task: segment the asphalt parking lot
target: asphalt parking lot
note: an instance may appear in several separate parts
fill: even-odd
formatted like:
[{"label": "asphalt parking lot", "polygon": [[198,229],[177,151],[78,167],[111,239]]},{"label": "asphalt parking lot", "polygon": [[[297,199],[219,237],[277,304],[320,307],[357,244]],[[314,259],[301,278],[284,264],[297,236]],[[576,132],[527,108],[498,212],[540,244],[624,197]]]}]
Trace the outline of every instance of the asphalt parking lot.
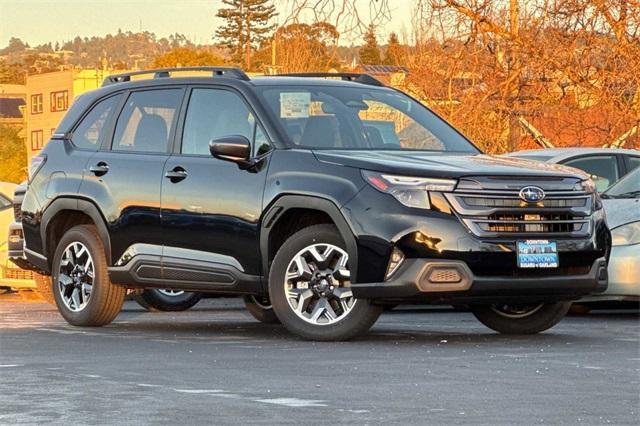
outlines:
[{"label": "asphalt parking lot", "polygon": [[75,328],[67,325],[50,305],[12,295],[0,296],[0,424],[42,423],[77,424],[336,424],[638,424],[640,401],[640,317],[635,312],[599,313],[569,317],[548,333],[535,336],[511,337],[495,334],[478,323],[471,314],[443,310],[404,308],[384,314],[369,334],[349,343],[316,343],[300,341],[280,327],[255,323],[237,299],[210,299],[201,301],[193,310],[181,313],[147,313],[131,301],[112,325],[102,328]]}]

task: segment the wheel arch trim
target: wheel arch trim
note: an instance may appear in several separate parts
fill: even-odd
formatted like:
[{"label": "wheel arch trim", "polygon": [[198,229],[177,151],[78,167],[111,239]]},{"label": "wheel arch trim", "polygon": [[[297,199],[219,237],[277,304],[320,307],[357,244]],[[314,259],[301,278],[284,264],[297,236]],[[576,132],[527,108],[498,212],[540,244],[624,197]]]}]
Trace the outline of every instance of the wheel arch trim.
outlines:
[{"label": "wheel arch trim", "polygon": [[338,229],[345,243],[347,252],[350,260],[350,265],[351,281],[357,282],[358,249],[357,242],[352,229],[336,204],[328,199],[316,196],[300,195],[282,195],[272,203],[263,215],[260,231],[260,250],[262,258],[262,264],[263,276],[268,276],[269,266],[269,240],[270,232],[288,210],[295,209],[315,210],[327,214],[331,219]]},{"label": "wheel arch trim", "polygon": [[[53,218],[62,211],[67,210],[75,211],[83,213],[90,217],[96,227],[105,249],[105,254],[108,264],[111,265],[111,241],[107,226],[104,217],[97,206],[92,202],[86,199],[69,197],[60,197],[51,202],[42,214],[41,223],[40,234],[42,241],[43,251],[45,254],[49,250],[47,237],[50,223]],[[48,259],[49,265],[52,261]]]}]

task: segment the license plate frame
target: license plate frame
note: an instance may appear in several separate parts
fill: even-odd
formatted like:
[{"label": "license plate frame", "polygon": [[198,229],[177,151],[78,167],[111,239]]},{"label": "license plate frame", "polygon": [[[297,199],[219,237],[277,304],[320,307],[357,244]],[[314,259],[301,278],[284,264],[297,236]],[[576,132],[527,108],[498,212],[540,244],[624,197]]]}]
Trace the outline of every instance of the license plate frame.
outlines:
[{"label": "license plate frame", "polygon": [[543,240],[525,240],[516,242],[517,260],[517,267],[524,269],[552,269],[559,267],[559,259],[557,249],[557,244],[555,241]]}]

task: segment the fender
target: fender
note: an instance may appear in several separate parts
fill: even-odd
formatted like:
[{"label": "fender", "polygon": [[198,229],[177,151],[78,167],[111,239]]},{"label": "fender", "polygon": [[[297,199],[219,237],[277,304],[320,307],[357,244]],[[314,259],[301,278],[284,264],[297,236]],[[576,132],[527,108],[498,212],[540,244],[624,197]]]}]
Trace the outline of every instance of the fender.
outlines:
[{"label": "fender", "polygon": [[346,245],[347,252],[349,256],[351,268],[351,281],[356,282],[357,276],[358,254],[356,239],[351,228],[337,206],[331,201],[327,199],[314,196],[294,195],[283,195],[276,200],[267,210],[263,217],[260,232],[260,251],[262,255],[262,262],[263,276],[267,277],[269,269],[268,260],[269,246],[269,234],[280,217],[288,210],[294,208],[301,208],[309,210],[316,210],[328,214],[338,229]]},{"label": "fender", "polygon": [[44,254],[48,251],[47,243],[48,227],[51,220],[59,212],[65,210],[79,211],[89,216],[95,224],[104,246],[108,265],[111,265],[111,250],[110,237],[105,220],[97,206],[92,202],[82,198],[60,197],[51,202],[42,215],[40,231]]}]

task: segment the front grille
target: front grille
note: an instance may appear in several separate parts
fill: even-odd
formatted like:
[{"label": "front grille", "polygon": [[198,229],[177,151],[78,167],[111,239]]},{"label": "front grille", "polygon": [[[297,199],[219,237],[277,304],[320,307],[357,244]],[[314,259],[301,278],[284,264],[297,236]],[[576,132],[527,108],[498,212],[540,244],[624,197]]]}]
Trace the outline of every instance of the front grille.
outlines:
[{"label": "front grille", "polygon": [[489,216],[486,220],[482,218],[473,220],[483,231],[495,233],[569,233],[581,231],[583,226],[587,226],[588,220],[578,220],[567,214],[556,214],[552,213],[534,214],[525,214],[497,213]]},{"label": "front grille", "polygon": [[483,237],[537,236],[578,237],[590,234],[593,195],[583,191],[578,184],[579,179],[563,178],[535,179],[535,185],[543,189],[546,196],[542,201],[528,202],[521,200],[519,194],[520,189],[531,184],[529,179],[525,180],[483,177],[462,179],[455,192],[446,194],[447,198],[454,210],[465,224],[475,235]]},{"label": "front grille", "polygon": [[[462,197],[463,202],[469,206],[486,207],[522,207],[527,205],[523,201],[518,198],[482,198],[469,196],[467,197]],[[542,205],[547,208],[584,207],[588,200],[583,197],[581,198],[549,199],[543,200]]]}]

